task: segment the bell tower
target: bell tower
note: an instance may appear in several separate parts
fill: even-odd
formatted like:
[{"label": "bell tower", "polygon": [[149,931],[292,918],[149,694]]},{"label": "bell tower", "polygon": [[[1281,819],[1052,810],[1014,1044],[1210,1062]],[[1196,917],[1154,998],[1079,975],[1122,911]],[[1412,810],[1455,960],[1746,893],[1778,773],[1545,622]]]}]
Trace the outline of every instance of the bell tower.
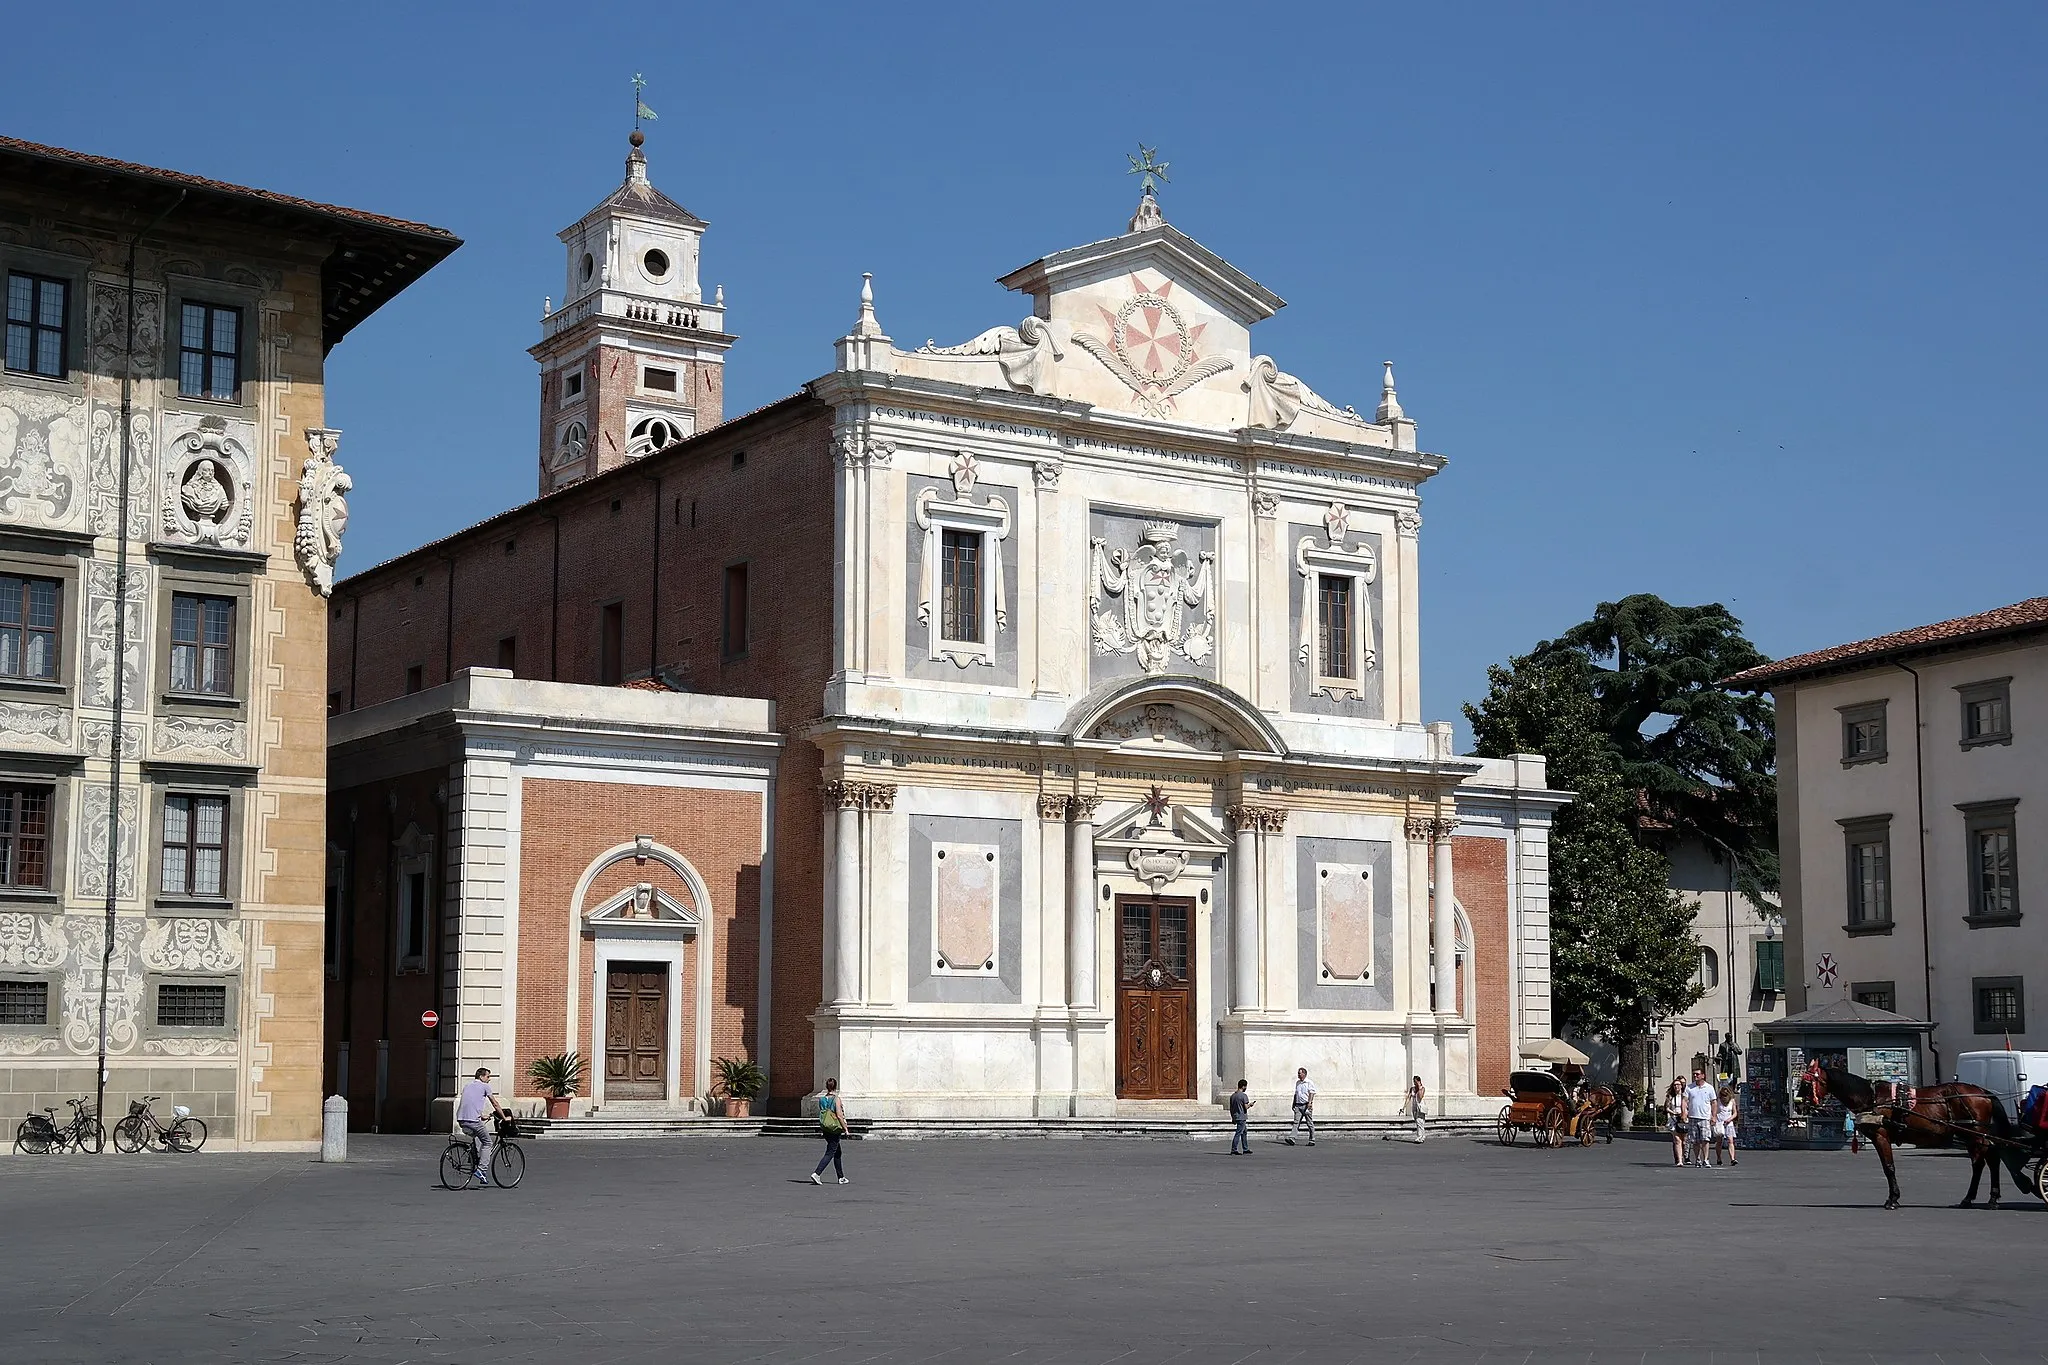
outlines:
[{"label": "bell tower", "polygon": [[624,183],[558,236],[566,247],[566,277],[559,307],[551,299],[544,307],[541,341],[529,350],[540,366],[539,493],[543,495],[671,444],[721,421],[724,356],[736,338],[725,332],[723,286],[706,303],[699,279],[699,252],[706,223],[656,188],[649,179],[642,132],[633,130]]}]

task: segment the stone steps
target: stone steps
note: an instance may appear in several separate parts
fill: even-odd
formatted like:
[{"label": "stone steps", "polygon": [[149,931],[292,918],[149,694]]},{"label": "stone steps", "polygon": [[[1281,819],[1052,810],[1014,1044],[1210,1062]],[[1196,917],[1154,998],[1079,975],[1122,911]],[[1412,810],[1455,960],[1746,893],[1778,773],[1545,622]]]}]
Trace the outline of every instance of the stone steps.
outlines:
[{"label": "stone steps", "polygon": [[[1103,1138],[1225,1141],[1232,1129],[1218,1111],[1206,1115],[1134,1114],[1079,1118],[855,1118],[850,1137],[855,1140],[986,1139],[1070,1139]],[[713,1139],[749,1137],[818,1137],[817,1122],[812,1118],[762,1117],[739,1119],[693,1115],[647,1116],[603,1113],[558,1120],[523,1118],[520,1127],[526,1136],[571,1139],[690,1137]],[[1393,1118],[1334,1118],[1317,1121],[1318,1136],[1404,1138],[1412,1134],[1411,1122]],[[1476,1134],[1494,1131],[1492,1118],[1431,1119],[1428,1131],[1434,1135]],[[1287,1120],[1266,1120],[1249,1124],[1252,1135],[1271,1141],[1287,1135]]]}]

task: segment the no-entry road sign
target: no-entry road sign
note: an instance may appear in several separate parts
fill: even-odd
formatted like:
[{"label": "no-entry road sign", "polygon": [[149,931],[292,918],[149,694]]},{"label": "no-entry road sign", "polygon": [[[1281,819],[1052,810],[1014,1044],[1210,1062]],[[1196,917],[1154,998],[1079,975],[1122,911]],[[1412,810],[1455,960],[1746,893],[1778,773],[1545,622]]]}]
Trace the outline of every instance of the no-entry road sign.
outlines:
[{"label": "no-entry road sign", "polygon": [[421,1023],[424,1028],[431,1029],[438,1026],[439,1018],[437,1011],[430,1009],[423,1011],[421,1017]]}]

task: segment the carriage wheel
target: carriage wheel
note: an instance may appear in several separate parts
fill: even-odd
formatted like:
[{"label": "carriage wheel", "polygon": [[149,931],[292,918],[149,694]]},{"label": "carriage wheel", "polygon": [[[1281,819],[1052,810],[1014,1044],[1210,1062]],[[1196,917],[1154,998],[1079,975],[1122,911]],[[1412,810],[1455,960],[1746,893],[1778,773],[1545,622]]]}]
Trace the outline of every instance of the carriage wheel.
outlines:
[{"label": "carriage wheel", "polygon": [[1564,1146],[1566,1133],[1566,1117],[1560,1113],[1551,1116],[1545,1129],[1545,1140],[1548,1145],[1555,1148]]},{"label": "carriage wheel", "polygon": [[1516,1129],[1511,1119],[1512,1106],[1504,1106],[1498,1118],[1497,1141],[1504,1146],[1512,1146],[1516,1140]]},{"label": "carriage wheel", "polygon": [[2048,1154],[2036,1159],[2033,1165],[2032,1176],[2036,1197],[2048,1203],[2048,1188],[2044,1188],[2043,1182],[2048,1180]]},{"label": "carriage wheel", "polygon": [[1579,1141],[1581,1146],[1589,1147],[1594,1145],[1596,1136],[1596,1122],[1589,1116],[1581,1119],[1580,1124]]}]

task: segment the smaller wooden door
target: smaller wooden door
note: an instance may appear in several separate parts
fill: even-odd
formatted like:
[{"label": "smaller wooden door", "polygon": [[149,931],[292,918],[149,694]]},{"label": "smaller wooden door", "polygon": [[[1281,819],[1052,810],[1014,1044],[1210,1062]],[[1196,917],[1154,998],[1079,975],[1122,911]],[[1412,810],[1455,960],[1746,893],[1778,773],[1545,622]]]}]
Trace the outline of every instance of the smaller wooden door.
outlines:
[{"label": "smaller wooden door", "polygon": [[1189,943],[1194,904],[1191,900],[1124,896],[1117,901],[1119,936],[1117,1004],[1118,1097],[1134,1099],[1181,1099],[1193,1096],[1193,988]]},{"label": "smaller wooden door", "polygon": [[668,1016],[668,967],[663,963],[611,962],[607,974],[605,1046],[605,1099],[666,1099],[666,1043]]}]

